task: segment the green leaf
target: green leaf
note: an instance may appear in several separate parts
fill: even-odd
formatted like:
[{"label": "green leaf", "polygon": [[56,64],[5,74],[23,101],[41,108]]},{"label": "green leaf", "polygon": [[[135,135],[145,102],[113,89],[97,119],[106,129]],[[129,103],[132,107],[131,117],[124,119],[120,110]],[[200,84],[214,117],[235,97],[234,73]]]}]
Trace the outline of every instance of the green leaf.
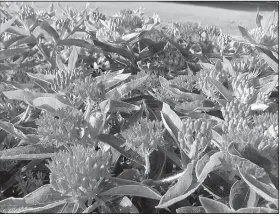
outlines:
[{"label": "green leaf", "polygon": [[230,61],[224,57],[223,58],[223,66],[224,70],[227,70],[232,77],[236,77],[236,72],[234,70],[232,65]]},{"label": "green leaf", "polygon": [[66,71],[67,69],[67,68],[63,62],[62,63],[62,59],[61,56],[57,54],[56,57],[56,62],[57,66],[60,71]]},{"label": "green leaf", "polygon": [[255,191],[251,189],[250,188],[243,180],[237,180],[232,187],[230,191],[229,202],[230,207],[235,210],[237,210],[243,208],[252,207],[256,207],[256,206],[258,202],[259,198]]},{"label": "green leaf", "polygon": [[138,169],[131,168],[133,169],[127,169],[122,172],[122,173],[117,176],[117,178],[119,178],[129,180],[136,181],[140,181],[141,175]]},{"label": "green leaf", "polygon": [[207,213],[217,214],[218,213],[226,213],[224,214],[230,213],[234,213],[235,211],[229,208],[229,207],[222,203],[205,197],[201,197],[201,195],[199,198],[200,202]]},{"label": "green leaf", "polygon": [[26,36],[30,36],[30,33],[25,29],[20,27],[14,26],[10,26],[6,31],[6,32],[18,35]]},{"label": "green leaf", "polygon": [[16,128],[14,126],[12,123],[6,122],[0,120],[0,128],[1,128],[5,131],[12,135],[21,139],[28,139],[24,133]]},{"label": "green leaf", "polygon": [[3,42],[3,45],[5,49],[6,49],[14,43],[19,40],[26,37],[27,36],[19,35],[11,35],[11,37],[7,40]]},{"label": "green leaf", "polygon": [[36,39],[33,35],[31,36],[27,36],[21,39],[16,41],[13,45],[15,46],[19,46],[19,45],[31,43],[32,44],[36,44]]},{"label": "green leaf", "polygon": [[257,44],[255,40],[252,38],[248,32],[244,27],[238,26],[239,31],[240,31],[243,38],[248,41],[252,43],[253,44]]},{"label": "green leaf", "polygon": [[276,62],[268,55],[259,48],[256,49],[258,50],[260,55],[266,62],[271,68],[275,73],[279,73],[279,66],[278,62]]},{"label": "green leaf", "polygon": [[263,207],[252,207],[248,208],[243,208],[236,211],[236,213],[245,214],[261,214],[259,213],[266,214],[279,214],[279,210],[272,209]]},{"label": "green leaf", "polygon": [[215,88],[219,91],[220,95],[221,93],[225,99],[229,102],[233,99],[232,93],[227,89],[219,82],[209,77],[207,77],[207,81],[208,81],[212,84],[213,84]]},{"label": "green leaf", "polygon": [[[57,98],[53,97],[37,97],[32,100],[28,100],[28,103],[32,106],[37,108],[46,110],[50,112],[54,112],[60,109],[66,108],[71,106],[69,106],[59,101]],[[77,111],[78,113],[78,110]]]},{"label": "green leaf", "polygon": [[275,10],[274,10],[269,17],[266,22],[263,26],[263,30],[264,34],[267,34],[267,30],[268,31],[270,27],[273,23],[275,19]]},{"label": "green leaf", "polygon": [[182,130],[183,124],[181,120],[177,114],[172,110],[168,104],[164,103],[163,104],[163,105],[161,113],[163,123],[168,132],[169,132],[176,142],[177,140],[178,142],[178,132]]},{"label": "green leaf", "polygon": [[30,77],[44,82],[51,83],[52,83],[52,82],[55,77],[55,75],[49,74],[44,75],[46,74],[37,74],[26,72],[26,74]]},{"label": "green leaf", "polygon": [[43,21],[40,26],[43,30],[45,30],[48,34],[49,35],[53,38],[56,43],[58,42],[60,38],[59,39],[59,34],[57,32],[47,21]]},{"label": "green leaf", "polygon": [[222,152],[218,152],[212,151],[208,153],[207,153],[197,162],[195,170],[196,172],[197,181],[202,183],[206,178],[209,173],[217,169],[222,165],[222,161],[221,161],[224,157],[224,153]]},{"label": "green leaf", "polygon": [[238,169],[243,180],[258,194],[268,201],[270,201],[274,203],[274,204],[278,206],[278,190],[273,187],[270,185],[262,182],[258,180],[254,177],[252,175],[248,174],[242,170],[238,167]]},{"label": "green leaf", "polygon": [[24,48],[17,48],[2,50],[0,50],[0,60],[5,60],[5,59],[13,57],[22,53],[28,49],[30,48],[26,47]]},{"label": "green leaf", "polygon": [[146,186],[142,185],[125,185],[121,186],[115,187],[111,189],[100,194],[98,195],[101,196],[119,196],[117,195],[126,196],[132,196],[143,197],[151,199],[160,200],[162,196],[155,190]]},{"label": "green leaf", "polygon": [[186,169],[181,177],[179,178],[177,183],[173,186],[169,188],[167,192],[164,194],[156,208],[166,208],[171,205],[180,201],[184,199],[190,195],[194,192],[193,188],[190,187],[194,184],[198,187],[199,183],[195,184],[193,181],[193,174],[192,176],[193,170],[193,163],[189,163]]},{"label": "green leaf", "polygon": [[60,205],[64,203],[66,203],[65,197],[61,196],[61,194],[60,193],[53,190],[50,184],[46,184],[39,188],[22,198],[13,198],[13,197],[0,201],[0,212],[5,213],[29,213],[44,210],[42,209],[47,209],[51,207],[54,207],[54,205]]},{"label": "green leaf", "polygon": [[107,205],[110,209],[110,213],[113,214],[128,214],[130,213],[135,214],[139,213],[138,209],[136,208],[129,198],[125,196],[125,197],[120,198],[116,199],[108,204],[106,203]]},{"label": "green leaf", "polygon": [[99,105],[100,108],[102,112],[106,113],[111,112],[122,112],[129,113],[133,111],[139,111],[140,109],[140,107],[136,105],[120,101],[113,100],[107,99],[109,100],[102,101]]},{"label": "green leaf", "polygon": [[121,146],[125,143],[125,140],[123,140],[119,138],[112,135],[104,134],[100,134],[95,137],[95,138],[99,140],[108,144],[117,150],[124,156],[136,162],[140,165],[145,166],[145,162],[143,158],[138,154],[130,149],[131,150],[126,151],[124,147]]},{"label": "green leaf", "polygon": [[0,33],[0,35],[6,31],[15,21],[17,18],[17,16],[14,16],[13,18],[9,20],[4,23],[1,24]]},{"label": "green leaf", "polygon": [[78,54],[77,50],[75,46],[73,46],[72,51],[69,58],[68,63],[68,71],[70,72],[74,70],[75,69],[75,65],[78,59]]},{"label": "green leaf", "polygon": [[117,100],[121,99],[122,96],[139,87],[148,79],[149,75],[146,76],[137,80],[134,80],[130,82],[122,84],[121,86],[116,87],[113,89],[107,92],[105,96],[108,99]]},{"label": "green leaf", "polygon": [[84,40],[80,39],[66,39],[64,40],[60,40],[58,44],[60,45],[71,46],[76,46],[88,49],[98,53],[102,52],[94,46],[88,42]]},{"label": "green leaf", "polygon": [[183,206],[185,207],[181,207],[177,209],[176,208],[176,212],[179,214],[201,214],[206,213],[203,207],[199,206]]},{"label": "green leaf", "polygon": [[259,7],[258,7],[256,19],[256,23],[257,27],[262,28],[261,22],[263,18],[264,17],[260,15],[259,12]]},{"label": "green leaf", "polygon": [[44,147],[40,145],[29,145],[25,146],[20,146],[9,149],[7,149],[0,151],[0,160],[31,160],[36,159],[49,158],[53,156],[53,154],[57,149],[52,146],[48,147]]},{"label": "green leaf", "polygon": [[160,146],[158,146],[159,149],[165,153],[163,154],[167,154],[165,155],[172,160],[176,165],[182,168],[182,163],[180,159],[177,155],[177,154],[171,151],[169,151],[164,148]]},{"label": "green leaf", "polygon": [[92,113],[91,113],[87,121],[88,121],[88,125],[89,131],[90,134],[92,139],[95,137],[103,130],[106,119],[106,114],[101,112],[94,112]]}]

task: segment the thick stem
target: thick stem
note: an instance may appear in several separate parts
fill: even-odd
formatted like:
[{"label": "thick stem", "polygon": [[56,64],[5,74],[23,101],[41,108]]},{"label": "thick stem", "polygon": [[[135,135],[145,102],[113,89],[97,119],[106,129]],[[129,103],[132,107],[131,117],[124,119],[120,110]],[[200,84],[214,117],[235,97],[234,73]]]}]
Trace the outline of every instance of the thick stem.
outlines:
[{"label": "thick stem", "polygon": [[146,175],[147,177],[150,172],[151,167],[150,166],[149,154],[148,153],[145,157],[145,177]]}]

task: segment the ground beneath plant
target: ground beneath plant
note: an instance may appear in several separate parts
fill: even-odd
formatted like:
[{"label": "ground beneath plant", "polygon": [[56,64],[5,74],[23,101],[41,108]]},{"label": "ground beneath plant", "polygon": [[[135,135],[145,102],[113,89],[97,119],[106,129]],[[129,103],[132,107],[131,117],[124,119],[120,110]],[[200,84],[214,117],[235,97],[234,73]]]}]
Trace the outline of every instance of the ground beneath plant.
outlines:
[{"label": "ground beneath plant", "polygon": [[[260,14],[267,18],[273,10],[276,10],[276,17],[278,17],[278,7],[277,3],[272,3],[268,4],[262,3],[224,2],[178,2],[174,3],[170,2],[90,2],[90,7],[99,7],[100,11],[108,15],[114,14],[123,9],[137,9],[140,7],[145,8],[145,14],[149,16],[153,15],[154,12],[159,15],[162,21],[187,21],[198,22],[203,26],[214,25],[222,29],[224,33],[237,36],[239,35],[238,25],[248,28],[252,28],[255,27],[255,19],[258,6],[260,6]],[[87,2],[62,2],[58,3],[64,8],[67,5],[72,7],[78,10],[82,10],[85,6]],[[46,1],[42,2],[34,2],[34,7],[40,10],[47,9],[51,1]],[[62,11],[56,2],[54,2],[56,8],[59,13]]]}]

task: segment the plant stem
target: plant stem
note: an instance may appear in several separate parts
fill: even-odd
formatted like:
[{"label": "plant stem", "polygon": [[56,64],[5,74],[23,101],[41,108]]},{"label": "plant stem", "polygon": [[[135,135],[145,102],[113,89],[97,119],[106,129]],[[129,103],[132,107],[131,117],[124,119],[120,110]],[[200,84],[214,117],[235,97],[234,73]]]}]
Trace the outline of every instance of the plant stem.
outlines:
[{"label": "plant stem", "polygon": [[149,154],[148,153],[145,157],[145,177],[146,175],[147,177],[150,172],[151,167],[150,166]]}]

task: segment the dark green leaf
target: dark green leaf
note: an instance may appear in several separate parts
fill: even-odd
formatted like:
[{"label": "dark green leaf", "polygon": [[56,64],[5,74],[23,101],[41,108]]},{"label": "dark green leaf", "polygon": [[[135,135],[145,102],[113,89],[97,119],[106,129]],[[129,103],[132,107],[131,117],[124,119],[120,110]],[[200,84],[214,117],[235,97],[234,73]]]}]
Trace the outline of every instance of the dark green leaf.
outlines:
[{"label": "dark green leaf", "polygon": [[119,198],[115,200],[109,204],[108,203],[108,207],[110,208],[110,213],[113,214],[135,214],[139,213],[138,209],[135,207],[129,198],[125,196],[126,197]]},{"label": "dark green leaf", "polygon": [[[191,187],[194,183],[193,182],[193,174],[192,176],[193,170],[193,163],[189,163],[186,169],[181,177],[179,178],[177,183],[173,186],[169,188],[167,192],[164,194],[156,208],[166,208],[171,205],[180,201],[184,199],[190,195],[194,192],[193,188]],[[200,184],[198,183],[194,185],[197,186]]]},{"label": "dark green leaf", "polygon": [[24,133],[16,128],[14,126],[12,123],[6,122],[0,120],[0,128],[1,128],[5,131],[14,136],[21,139],[28,139]]},{"label": "dark green leaf", "polygon": [[144,197],[146,198],[160,200],[162,196],[155,190],[146,186],[142,185],[125,185],[121,186],[115,187],[111,189],[100,194],[98,195],[103,196],[115,196],[119,195],[124,196],[131,196]]},{"label": "dark green leaf", "polygon": [[30,73],[26,72],[27,75],[32,78],[42,81],[49,83],[53,83],[52,82],[55,77],[55,75],[49,74],[43,75],[45,74],[38,74]]},{"label": "dark green leaf", "polygon": [[273,187],[272,188],[272,183],[270,184],[265,183],[258,180],[254,177],[252,175],[248,174],[242,170],[238,167],[238,169],[243,180],[258,194],[268,201],[270,201],[277,205],[278,205],[278,190]]},{"label": "dark green leaf", "polygon": [[124,147],[121,147],[125,142],[126,141],[112,135],[104,134],[100,134],[96,136],[96,140],[97,139],[108,144],[117,150],[123,155],[128,158],[134,161],[143,166],[145,166],[145,162],[143,158],[135,152],[130,149],[131,150],[126,151]]},{"label": "dark green leaf", "polygon": [[4,60],[8,58],[13,57],[22,53],[28,49],[30,48],[26,47],[24,48],[17,48],[2,50],[0,50],[0,60]]},{"label": "dark green leaf", "polygon": [[4,23],[1,24],[0,33],[0,35],[4,32],[14,23],[17,18],[16,16],[14,17],[13,18],[9,20]]},{"label": "dark green leaf", "polygon": [[67,69],[67,68],[63,62],[62,63],[62,59],[61,56],[57,54],[56,57],[56,62],[57,66],[60,71],[66,71]]},{"label": "dark green leaf", "polygon": [[230,194],[229,200],[229,204],[231,208],[237,210],[243,208],[252,207],[256,207],[257,201],[258,203],[259,198],[255,191],[251,189],[250,188],[243,180],[239,180],[235,182],[231,189]]},{"label": "dark green leaf", "polygon": [[30,36],[29,32],[25,29],[20,27],[14,26],[10,26],[6,31],[13,34],[26,36]]},{"label": "dark green leaf", "polygon": [[201,203],[206,212],[206,213],[210,213],[214,214],[221,213],[227,214],[228,213],[234,213],[235,211],[229,208],[229,207],[222,203],[205,197],[199,197]]},{"label": "dark green leaf", "polygon": [[11,37],[7,40],[3,42],[4,48],[6,49],[10,46],[17,41],[26,37],[27,36],[19,35],[11,35]]},{"label": "dark green leaf", "polygon": [[239,29],[243,38],[248,41],[252,43],[253,44],[257,44],[255,40],[251,37],[247,30],[248,29],[243,28],[245,27],[238,26]]},{"label": "dark green leaf", "polygon": [[176,208],[176,212],[179,214],[201,214],[206,213],[203,207],[199,206],[183,206],[185,207],[181,207],[177,209]]},{"label": "dark green leaf", "polygon": [[106,113],[109,112],[124,112],[129,113],[133,111],[139,111],[140,109],[141,108],[133,104],[130,104],[125,102],[114,100],[112,100],[108,99],[100,103],[99,106],[102,112]]},{"label": "dark green leaf", "polygon": [[229,102],[233,99],[232,93],[227,89],[219,82],[209,77],[207,77],[207,79],[210,83],[214,85],[214,86],[219,92],[219,93],[223,95],[225,99]]},{"label": "dark green leaf", "polygon": [[240,210],[236,211],[236,213],[245,214],[261,214],[259,213],[266,214],[279,214],[279,210],[267,208],[261,207],[251,207],[250,208],[246,208],[238,209]]},{"label": "dark green leaf", "polygon": [[59,41],[59,35],[55,29],[46,21],[43,21],[40,26],[43,30],[44,30],[53,38],[56,43]]},{"label": "dark green leaf", "polygon": [[68,71],[70,72],[74,70],[75,68],[76,63],[78,59],[78,54],[77,50],[75,46],[73,46],[72,51],[69,58],[68,63]]},{"label": "dark green leaf", "polygon": [[259,12],[259,6],[258,9],[256,19],[256,23],[257,27],[262,28],[261,22],[263,18],[264,17],[260,15]]},{"label": "dark green leaf", "polygon": [[228,71],[229,73],[232,77],[236,77],[236,72],[234,70],[232,65],[230,61],[224,57],[223,58],[223,69]]}]

